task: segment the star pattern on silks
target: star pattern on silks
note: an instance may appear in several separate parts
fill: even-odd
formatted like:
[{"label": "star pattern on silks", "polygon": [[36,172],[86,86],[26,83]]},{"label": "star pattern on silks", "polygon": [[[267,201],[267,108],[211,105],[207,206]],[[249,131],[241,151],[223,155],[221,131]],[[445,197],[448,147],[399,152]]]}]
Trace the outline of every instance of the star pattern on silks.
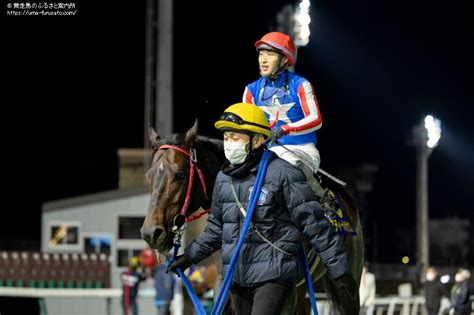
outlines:
[{"label": "star pattern on silks", "polygon": [[286,123],[291,123],[291,121],[287,115],[287,112],[294,106],[295,102],[288,103],[284,104],[281,104],[278,98],[274,98],[272,103],[274,103],[272,105],[268,106],[260,106],[261,109],[270,116],[269,122],[273,122],[278,112],[278,119],[279,121],[283,121]]}]

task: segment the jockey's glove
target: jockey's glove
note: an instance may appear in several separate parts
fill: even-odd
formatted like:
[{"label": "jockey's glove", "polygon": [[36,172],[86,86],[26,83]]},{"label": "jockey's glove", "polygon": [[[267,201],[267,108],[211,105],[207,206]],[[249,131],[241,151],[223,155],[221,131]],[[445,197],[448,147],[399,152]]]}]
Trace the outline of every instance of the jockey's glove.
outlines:
[{"label": "jockey's glove", "polygon": [[184,255],[181,255],[177,256],[173,263],[169,264],[166,270],[167,274],[170,270],[173,271],[175,273],[177,273],[177,268],[180,268],[183,272],[192,265],[192,262]]},{"label": "jockey's glove", "polygon": [[279,127],[276,129],[271,131],[271,133],[270,138],[271,142],[275,142],[286,134],[285,130],[281,127]]}]

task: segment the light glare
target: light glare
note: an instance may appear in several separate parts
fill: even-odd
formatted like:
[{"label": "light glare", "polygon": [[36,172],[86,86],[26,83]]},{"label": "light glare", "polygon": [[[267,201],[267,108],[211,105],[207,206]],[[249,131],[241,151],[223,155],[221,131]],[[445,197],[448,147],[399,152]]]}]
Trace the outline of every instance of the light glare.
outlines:
[{"label": "light glare", "polygon": [[309,14],[310,2],[309,0],[302,0],[297,7],[294,16],[295,23],[293,29],[295,36],[295,45],[299,47],[306,46],[309,42],[309,37],[310,33],[309,26],[311,19]]},{"label": "light glare", "polygon": [[450,280],[450,275],[448,274],[441,276],[440,280],[442,284],[443,283],[448,283]]},{"label": "light glare", "polygon": [[438,145],[439,140],[441,137],[441,124],[440,120],[435,118],[431,115],[427,115],[424,120],[425,125],[425,129],[427,130],[428,139],[426,144],[429,148],[433,148]]}]

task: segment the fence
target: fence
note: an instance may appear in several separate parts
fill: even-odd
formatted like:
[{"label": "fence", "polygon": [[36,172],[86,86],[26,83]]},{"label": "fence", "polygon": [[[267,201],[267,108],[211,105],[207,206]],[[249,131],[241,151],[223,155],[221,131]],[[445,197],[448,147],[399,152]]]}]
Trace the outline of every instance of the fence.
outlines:
[{"label": "fence", "polygon": [[[40,302],[42,298],[62,298],[93,299],[102,299],[103,303],[93,309],[83,309],[83,313],[92,314],[101,314],[112,315],[112,310],[111,305],[113,299],[118,299],[121,295],[121,289],[97,289],[93,290],[83,289],[49,289],[4,287],[0,289],[0,296],[40,298]],[[422,314],[422,308],[424,304],[424,298],[420,296],[415,296],[408,298],[403,298],[396,296],[389,296],[387,297],[376,297],[374,307],[369,309],[366,315],[415,315]],[[330,315],[330,307],[326,299],[325,294],[316,294],[319,315]],[[154,289],[140,290],[139,299],[146,299],[150,304],[154,304]],[[42,309],[42,315],[47,315],[46,309]],[[474,295],[470,299],[474,308]],[[63,311],[60,314],[68,314]],[[444,312],[441,314],[448,314],[448,312]]]},{"label": "fence", "polygon": [[[366,315],[415,315],[424,314],[423,309],[425,301],[423,296],[415,296],[404,298],[397,296],[388,296],[384,297],[377,297],[374,302],[374,305],[368,309]],[[325,294],[316,294],[318,306],[319,315],[327,315],[331,314],[330,310],[330,306],[326,299]],[[449,314],[449,307],[443,309],[443,305],[442,305],[440,314]],[[474,311],[474,294],[470,298],[472,308]],[[474,315],[473,311],[470,315]]]},{"label": "fence", "polygon": [[105,288],[110,287],[110,267],[107,256],[103,254],[98,255],[92,254],[45,253],[24,251],[20,252],[14,251],[2,251],[0,254],[0,287],[18,287],[41,288]]}]

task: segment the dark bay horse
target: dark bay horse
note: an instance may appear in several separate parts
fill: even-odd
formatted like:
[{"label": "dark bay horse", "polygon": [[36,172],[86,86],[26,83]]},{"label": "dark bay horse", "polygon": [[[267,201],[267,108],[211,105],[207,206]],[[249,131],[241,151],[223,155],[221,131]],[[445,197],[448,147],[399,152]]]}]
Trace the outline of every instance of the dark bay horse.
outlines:
[{"label": "dark bay horse", "polygon": [[[172,249],[175,233],[199,208],[208,209],[210,205],[215,178],[225,160],[222,141],[213,139],[198,135],[197,121],[194,126],[184,134],[172,134],[161,140],[154,130],[150,130],[150,138],[153,148],[153,154],[151,166],[146,176],[151,193],[148,211],[141,230],[142,237],[150,246],[162,254],[166,254]],[[362,230],[357,209],[353,200],[344,188],[328,179],[323,177],[322,184],[333,192],[341,206],[346,212],[356,236],[345,236],[344,243],[348,254],[351,271],[359,284],[364,259]],[[353,315],[353,307],[354,301],[348,301],[336,291],[333,282],[325,273],[325,267],[320,263],[318,258],[310,248],[308,252],[308,259],[314,281],[323,280],[325,288],[331,300],[335,314]],[[305,296],[307,291],[303,280],[297,284],[297,299],[288,298],[285,304],[284,314],[294,313],[294,308],[296,304],[298,314],[309,314],[309,302]],[[359,292],[353,292],[357,297]]]}]

